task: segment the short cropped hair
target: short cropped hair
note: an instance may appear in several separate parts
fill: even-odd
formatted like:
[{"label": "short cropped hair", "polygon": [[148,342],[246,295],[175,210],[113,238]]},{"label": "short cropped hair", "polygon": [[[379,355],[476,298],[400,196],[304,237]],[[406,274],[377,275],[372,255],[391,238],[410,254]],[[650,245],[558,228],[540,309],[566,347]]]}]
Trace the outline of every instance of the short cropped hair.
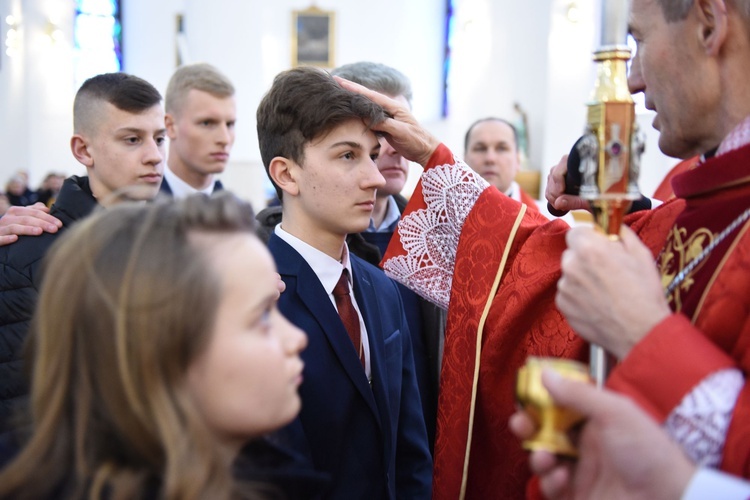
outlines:
[{"label": "short cropped hair", "polygon": [[657,2],[661,8],[665,18],[668,22],[672,22],[682,20],[686,17],[693,3],[693,0],[657,0]]},{"label": "short cropped hair", "polygon": [[171,78],[168,84],[165,97],[165,107],[167,113],[179,112],[183,104],[184,99],[188,92],[193,89],[205,92],[219,98],[232,97],[235,93],[235,89],[230,80],[215,67],[206,63],[197,63],[183,66],[177,69]]},{"label": "short cropped hair", "polygon": [[[304,161],[304,146],[315,139],[323,136],[345,121],[352,119],[360,119],[369,128],[385,119],[386,115],[383,108],[361,95],[344,89],[327,73],[321,69],[310,67],[299,67],[279,73],[275,78],[271,88],[262,99],[257,111],[257,130],[261,155],[267,175],[272,160],[276,157],[283,157],[302,165]],[[271,180],[280,199],[282,195],[281,189]]]},{"label": "short cropped hair", "polygon": [[410,105],[412,100],[412,92],[410,80],[404,74],[392,67],[378,63],[364,61],[343,65],[333,70],[331,74],[354,82],[364,86],[370,89],[389,96],[404,96]]},{"label": "short cropped hair", "polygon": [[[685,19],[694,3],[694,0],[656,0],[660,6],[664,15],[665,21],[672,22],[681,21]],[[750,22],[750,1],[746,0],[729,0],[728,3],[733,5],[743,17],[746,25]]]},{"label": "short cropped hair", "polygon": [[148,82],[138,77],[122,72],[101,74],[87,79],[79,89],[74,100],[74,134],[90,131],[95,124],[99,114],[96,108],[98,103],[106,102],[123,111],[134,113],[141,113],[160,103],[162,99],[161,95],[155,87]]},{"label": "short cropped hair", "polygon": [[465,153],[468,152],[469,142],[470,137],[473,130],[478,124],[491,121],[494,121],[506,124],[510,127],[513,133],[514,144],[517,150],[518,148],[518,133],[516,128],[513,124],[506,120],[501,118],[491,117],[486,117],[488,118],[483,118],[476,121],[469,127],[465,135],[464,145],[464,149]]}]

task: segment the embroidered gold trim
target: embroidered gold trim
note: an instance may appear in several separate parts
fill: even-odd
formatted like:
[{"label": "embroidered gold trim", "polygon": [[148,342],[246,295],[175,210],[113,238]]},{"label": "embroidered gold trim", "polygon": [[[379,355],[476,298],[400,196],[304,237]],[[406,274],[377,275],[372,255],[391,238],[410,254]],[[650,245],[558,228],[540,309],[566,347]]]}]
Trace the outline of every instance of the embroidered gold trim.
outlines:
[{"label": "embroidered gold trim", "polygon": [[521,222],[526,212],[527,206],[523,203],[505,246],[502,258],[494,281],[486,302],[478,327],[475,352],[475,365],[473,379],[471,400],[467,440],[460,493],[460,500],[465,498],[468,476],[468,471],[473,430],[478,383],[482,342],[485,323],[494,297],[497,291],[508,257],[509,252],[516,235]]},{"label": "embroidered gold trim", "polygon": [[750,226],[750,222],[746,222],[738,234],[735,238],[727,251],[723,256],[721,261],[715,271],[705,288],[691,320],[691,324],[696,324],[699,315],[705,301],[718,275],[723,268],[726,262],[734,251],[737,246],[744,237]]},{"label": "embroidered gold trim", "polygon": [[682,293],[687,293],[694,283],[692,276],[706,263],[702,258],[699,262],[697,258],[704,249],[711,245],[716,237],[709,229],[701,228],[693,232],[687,240],[684,239],[688,229],[682,227],[672,227],[664,247],[659,257],[659,263],[662,285],[667,292],[667,300],[674,303],[674,311],[679,312],[682,308]]}]

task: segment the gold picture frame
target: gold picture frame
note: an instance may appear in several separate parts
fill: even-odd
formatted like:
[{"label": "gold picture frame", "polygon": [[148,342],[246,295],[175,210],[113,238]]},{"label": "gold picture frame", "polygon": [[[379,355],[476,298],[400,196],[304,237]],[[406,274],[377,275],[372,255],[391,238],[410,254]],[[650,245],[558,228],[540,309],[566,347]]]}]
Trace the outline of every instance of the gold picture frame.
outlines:
[{"label": "gold picture frame", "polygon": [[334,40],[335,26],[335,12],[322,10],[312,5],[309,9],[293,11],[292,20],[292,67],[303,65],[317,66],[327,68],[333,68],[335,64]]}]

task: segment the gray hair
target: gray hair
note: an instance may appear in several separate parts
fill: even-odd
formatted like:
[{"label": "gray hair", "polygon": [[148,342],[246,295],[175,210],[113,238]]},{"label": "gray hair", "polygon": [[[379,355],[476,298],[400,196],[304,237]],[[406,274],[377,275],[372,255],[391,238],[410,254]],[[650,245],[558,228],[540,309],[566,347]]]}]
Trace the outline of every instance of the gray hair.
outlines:
[{"label": "gray hair", "polygon": [[372,90],[391,96],[404,96],[410,105],[412,100],[412,92],[410,80],[401,72],[389,66],[383,64],[365,61],[343,65],[331,71],[332,75],[341,77],[364,86]]},{"label": "gray hair", "polygon": [[[656,0],[661,8],[665,18],[668,22],[672,22],[684,20],[687,16],[695,0]],[[750,17],[750,1],[746,0],[725,0],[740,12],[747,22]]]}]

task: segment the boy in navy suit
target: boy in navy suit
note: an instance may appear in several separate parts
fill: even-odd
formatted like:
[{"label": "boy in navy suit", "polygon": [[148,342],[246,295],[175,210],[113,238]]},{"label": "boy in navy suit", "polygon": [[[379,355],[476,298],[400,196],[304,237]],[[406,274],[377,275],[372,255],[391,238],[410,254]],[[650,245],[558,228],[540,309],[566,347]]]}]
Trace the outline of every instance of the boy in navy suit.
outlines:
[{"label": "boy in navy suit", "polygon": [[348,253],[346,235],[363,231],[369,224],[377,189],[385,184],[375,162],[381,146],[370,126],[386,118],[381,107],[340,87],[326,72],[313,68],[296,68],[279,74],[257,110],[259,144],[264,165],[282,203],[282,221],[275,229],[268,243],[286,287],[279,301],[279,309],[309,336],[309,348],[302,354],[306,365],[300,392],[303,404],[299,418],[282,433],[285,444],[308,456],[317,470],[328,473],[333,481],[325,497],[342,499],[371,498],[430,499],[432,467],[415,375],[411,343],[402,301],[394,283],[375,267]]}]

